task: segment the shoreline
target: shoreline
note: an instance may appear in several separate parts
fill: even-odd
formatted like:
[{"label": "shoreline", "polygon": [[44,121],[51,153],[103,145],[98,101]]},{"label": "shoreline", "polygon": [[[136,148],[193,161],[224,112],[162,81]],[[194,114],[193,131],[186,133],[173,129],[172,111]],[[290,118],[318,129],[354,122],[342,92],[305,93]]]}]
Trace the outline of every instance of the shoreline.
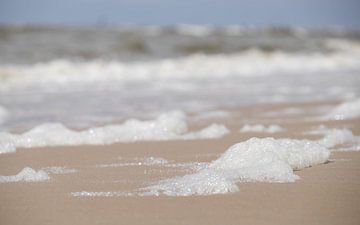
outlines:
[{"label": "shoreline", "polygon": [[[274,117],[264,117],[264,112],[277,111],[287,108],[296,108],[309,109],[325,105],[334,105],[335,103],[316,103],[308,105],[294,104],[285,105],[244,107],[239,109],[229,118],[213,118],[190,124],[191,131],[210,122],[223,122],[232,132],[221,139],[195,140],[153,141],[130,143],[120,143],[104,146],[76,146],[21,149],[14,153],[0,155],[0,175],[13,175],[26,166],[38,169],[54,166],[64,166],[78,172],[61,174],[50,174],[50,181],[34,182],[0,183],[0,224],[160,224],[327,224],[357,224],[360,220],[360,152],[332,152],[328,163],[300,170],[294,172],[301,178],[293,183],[238,182],[239,192],[220,195],[179,197],[157,196],[139,197],[73,197],[69,193],[79,191],[130,191],[143,186],[147,182],[155,182],[161,179],[191,173],[187,167],[173,167],[166,168],[161,165],[120,165],[101,168],[95,165],[107,165],[133,162],[135,164],[151,157],[166,159],[170,164],[196,162],[209,162],[217,158],[230,146],[254,136],[263,137],[306,139],[318,139],[321,135],[308,135],[302,133],[322,123],[330,127],[350,127],[355,136],[360,134],[360,120],[327,121],[307,120],[320,113],[284,115],[279,114]],[[274,122],[286,128],[286,132],[272,133],[238,133],[243,124],[254,122],[269,124]]]}]

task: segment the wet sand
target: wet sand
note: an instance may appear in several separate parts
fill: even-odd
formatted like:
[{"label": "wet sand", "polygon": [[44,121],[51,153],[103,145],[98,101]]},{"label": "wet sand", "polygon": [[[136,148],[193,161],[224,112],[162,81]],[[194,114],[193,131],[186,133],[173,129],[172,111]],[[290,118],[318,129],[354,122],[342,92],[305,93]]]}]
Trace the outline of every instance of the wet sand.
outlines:
[{"label": "wet sand", "polygon": [[[106,146],[51,147],[28,149],[19,149],[16,153],[0,155],[0,175],[16,175],[25,165],[37,169],[53,166],[64,166],[78,170],[78,172],[66,174],[50,174],[50,181],[28,183],[24,182],[0,184],[0,224],[114,224],[360,224],[360,152],[333,152],[328,163],[294,172],[302,178],[294,183],[239,183],[239,192],[222,195],[178,197],[158,196],[138,197],[75,197],[70,195],[71,192],[85,191],[131,191],[161,179],[192,172],[187,168],[177,167],[165,167],[161,165],[138,165],[110,167],[100,166],[128,162],[132,162],[149,157],[159,157],[167,159],[170,164],[197,162],[208,162],[216,158],[230,146],[254,136],[262,137],[271,136],[279,138],[316,139],[321,136],[306,135],[302,133],[322,123],[330,127],[350,127],[356,135],[360,135],[360,119],[341,121],[320,121],[317,117],[336,103],[310,103],[304,104],[277,105],[249,107],[238,109],[227,109],[233,112],[232,118],[212,118],[211,122],[223,122],[233,131],[222,139],[205,140],[122,143]],[[244,123],[277,123],[288,131],[274,134],[254,133],[238,133],[239,129]],[[192,122],[192,129],[208,125],[211,120],[198,120]],[[302,109],[303,113],[283,114],[279,112],[289,107]]]}]

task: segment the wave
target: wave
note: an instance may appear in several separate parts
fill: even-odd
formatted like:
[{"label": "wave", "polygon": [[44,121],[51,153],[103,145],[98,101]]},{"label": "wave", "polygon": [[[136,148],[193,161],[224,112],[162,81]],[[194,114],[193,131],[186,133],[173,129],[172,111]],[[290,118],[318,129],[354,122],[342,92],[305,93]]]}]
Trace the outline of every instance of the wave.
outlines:
[{"label": "wave", "polygon": [[[65,60],[58,60],[30,65],[4,65],[0,66],[0,90],[35,85],[55,84],[64,85],[71,83],[98,82],[131,82],[135,81],[148,82],[160,79],[200,80],[205,79],[215,79],[232,77],[264,76],[268,75],[291,74],[297,74],[321,72],[334,72],[346,70],[360,70],[360,61],[356,59],[360,58],[360,46],[349,46],[340,42],[334,41],[343,49],[332,53],[288,53],[280,51],[271,52],[271,53],[253,49],[238,54],[224,55],[206,55],[198,54],[180,58],[166,59],[143,62],[130,62],[97,60],[85,62],[80,62]],[[331,45],[336,46],[333,42]]]}]

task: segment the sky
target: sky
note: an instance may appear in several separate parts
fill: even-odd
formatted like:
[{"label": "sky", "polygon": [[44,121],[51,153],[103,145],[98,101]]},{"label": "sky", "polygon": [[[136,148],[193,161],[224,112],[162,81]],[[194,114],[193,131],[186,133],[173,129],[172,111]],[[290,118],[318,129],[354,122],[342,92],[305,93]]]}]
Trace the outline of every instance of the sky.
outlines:
[{"label": "sky", "polygon": [[0,0],[0,23],[7,24],[43,24],[78,25],[91,25],[102,24],[121,25],[125,24],[152,25],[195,24],[232,25],[232,24],[262,26],[285,26],[289,25],[313,27],[336,26],[360,29],[360,0]]}]

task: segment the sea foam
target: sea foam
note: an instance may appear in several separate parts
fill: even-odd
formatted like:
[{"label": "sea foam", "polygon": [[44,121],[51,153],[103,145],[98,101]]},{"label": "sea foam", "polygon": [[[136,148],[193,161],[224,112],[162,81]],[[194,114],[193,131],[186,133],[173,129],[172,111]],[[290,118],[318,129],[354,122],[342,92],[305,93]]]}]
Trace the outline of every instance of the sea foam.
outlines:
[{"label": "sea foam", "polygon": [[21,170],[18,174],[9,176],[0,176],[0,183],[17,182],[25,181],[26,182],[34,182],[45,181],[50,179],[48,175],[45,171],[41,170],[39,170],[37,171],[29,167],[25,167],[25,168]]},{"label": "sea foam", "polygon": [[269,133],[274,133],[281,132],[285,131],[285,129],[278,125],[274,124],[267,126],[261,124],[257,124],[253,125],[245,124],[240,130],[240,132],[244,133],[248,132],[252,132]]},{"label": "sea foam", "polygon": [[18,147],[26,148],[50,146],[89,145],[104,145],[119,142],[128,142],[162,140],[181,140],[198,139],[221,138],[230,131],[223,125],[217,124],[213,124],[203,129],[196,132],[188,132],[188,127],[185,114],[178,111],[169,113],[160,115],[154,120],[143,121],[132,119],[118,125],[111,125],[93,128],[81,131],[77,131],[71,130],[59,123],[50,123],[41,125],[34,128],[29,131],[22,134],[0,133],[0,153],[4,153],[15,152]]},{"label": "sea foam", "polygon": [[63,85],[71,83],[88,82],[105,82],[152,81],[160,79],[198,80],[214,78],[245,77],[286,74],[294,74],[310,72],[326,72],[356,69],[360,69],[360,63],[357,59],[360,54],[360,48],[356,49],[352,48],[332,54],[322,54],[318,53],[306,54],[301,53],[293,54],[277,51],[271,53],[253,49],[241,53],[225,55],[204,55],[200,54],[192,55],[180,58],[165,59],[143,62],[104,61],[98,60],[83,62],[77,62],[66,60],[54,60],[49,62],[39,63],[32,65],[2,65],[0,68],[0,79],[5,76],[0,85],[0,89],[10,90],[14,87],[21,87],[35,85],[42,85],[56,84]]},{"label": "sea foam", "polygon": [[324,117],[326,118],[324,119],[341,120],[350,119],[359,117],[360,115],[360,98],[358,98],[356,99],[347,101],[341,104],[336,107]]},{"label": "sea foam", "polygon": [[77,171],[79,170],[65,167],[52,166],[54,167],[45,167],[41,169],[43,171],[47,173],[48,174],[65,174],[74,173],[79,172]]},{"label": "sea foam", "polygon": [[236,144],[232,146],[218,159],[209,164],[206,168],[196,173],[164,180],[154,185],[142,189],[144,195],[156,195],[163,194],[173,196],[203,195],[220,194],[239,191],[236,182],[245,181],[287,182],[293,182],[299,177],[293,173],[293,169],[300,169],[326,162],[329,158],[330,152],[326,147],[314,141],[286,139],[260,138],[252,138],[246,141]]},{"label": "sea foam", "polygon": [[[204,195],[221,194],[239,191],[238,187],[236,183],[241,182],[253,181],[272,182],[293,182],[299,178],[293,171],[324,163],[329,159],[330,153],[336,149],[334,147],[348,143],[357,146],[359,145],[359,137],[354,136],[350,130],[344,129],[332,129],[326,133],[324,137],[317,141],[289,139],[259,138],[252,138],[246,141],[236,144],[232,146],[216,160],[210,163],[204,168],[193,174],[189,174],[160,181],[153,185],[140,189],[140,195],[158,195],[162,194],[172,196]],[[358,147],[345,149],[350,150],[358,149]],[[341,147],[339,150],[344,151]]]}]

